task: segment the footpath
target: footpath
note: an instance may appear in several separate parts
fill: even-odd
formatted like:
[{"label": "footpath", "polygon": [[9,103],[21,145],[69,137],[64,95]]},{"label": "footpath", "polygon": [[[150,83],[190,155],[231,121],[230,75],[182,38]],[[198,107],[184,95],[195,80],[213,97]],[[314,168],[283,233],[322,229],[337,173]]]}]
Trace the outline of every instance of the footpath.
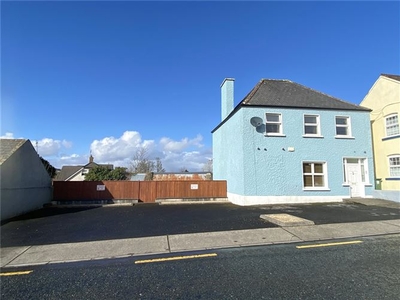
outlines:
[{"label": "footpath", "polygon": [[[6,247],[1,249],[1,268],[30,266],[46,264],[71,262],[147,255],[166,254],[234,247],[242,247],[260,245],[266,245],[290,243],[306,243],[338,239],[343,239],[392,234],[400,234],[400,219],[370,221],[366,222],[353,222],[315,225],[312,221],[286,214],[260,215],[260,217],[279,226],[280,227],[193,233],[155,236],[123,239],[41,245]],[[381,202],[360,200],[358,203],[365,205],[384,205],[398,209],[399,203]]]}]

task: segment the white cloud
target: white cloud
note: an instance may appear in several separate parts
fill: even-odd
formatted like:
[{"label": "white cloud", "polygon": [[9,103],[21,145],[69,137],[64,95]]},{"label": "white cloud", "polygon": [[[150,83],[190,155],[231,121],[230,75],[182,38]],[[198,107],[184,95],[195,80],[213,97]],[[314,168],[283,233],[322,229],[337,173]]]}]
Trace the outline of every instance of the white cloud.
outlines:
[{"label": "white cloud", "polygon": [[[68,149],[72,147],[72,142],[65,140],[56,140],[49,138],[44,138],[40,140],[30,140],[34,148],[38,150],[40,156],[54,156],[59,155],[60,151],[66,149]],[[0,137],[0,138],[5,139],[15,139],[14,134],[6,131],[5,135],[1,136]],[[20,137],[21,140],[24,137]]]},{"label": "white cloud", "polygon": [[[136,151],[144,147],[148,150],[149,159],[160,158],[164,168],[170,172],[179,171],[184,168],[190,171],[201,171],[205,163],[212,158],[211,149],[206,147],[202,144],[203,137],[200,134],[193,138],[186,137],[179,140],[174,140],[168,137],[163,137],[159,141],[149,140],[143,140],[140,133],[136,131],[126,131],[119,137],[108,136],[101,139],[92,141],[90,147],[95,162],[103,164],[108,163],[122,167],[129,167],[132,159]],[[77,154],[74,149],[71,141],[46,138],[37,141],[39,153],[55,167],[60,168],[65,165],[86,165],[89,161],[89,154]],[[3,138],[14,138],[13,133],[6,133]],[[36,150],[36,140],[30,140],[34,147]],[[79,145],[83,147],[86,145]]]},{"label": "white cloud", "polygon": [[143,142],[140,133],[133,131],[125,131],[122,136],[118,138],[112,137],[106,137],[100,140],[94,140],[91,144],[90,148],[94,157],[96,162],[103,162],[122,161],[126,163],[131,159],[136,151],[142,147],[146,147],[149,151],[149,154],[154,150],[155,144],[153,140],[144,140]]},{"label": "white cloud", "polygon": [[13,135],[13,133],[7,132],[4,134],[6,135],[0,136],[0,138],[5,139],[15,139]]},{"label": "white cloud", "polygon": [[117,166],[129,167],[131,163],[132,158],[138,149],[145,147],[148,151],[148,155],[150,159],[160,158],[164,168],[168,171],[178,171],[183,168],[193,171],[201,171],[205,162],[207,162],[211,154],[211,149],[203,149],[204,145],[201,142],[203,138],[200,134],[193,138],[184,138],[179,141],[172,140],[171,138],[165,137],[161,138],[159,142],[152,140],[143,140],[139,132],[135,131],[125,131],[122,136],[118,138],[112,137],[106,137],[100,140],[96,140],[91,143],[91,149],[95,162],[102,163],[111,163]]},{"label": "white cloud", "polygon": [[40,140],[31,140],[32,145],[38,150],[39,155],[43,157],[48,156],[55,156],[59,154],[61,150],[63,150],[68,149],[72,147],[72,142],[64,140],[56,140],[49,138],[44,138]]},{"label": "white cloud", "polygon": [[204,146],[201,143],[202,139],[203,139],[201,135],[197,135],[197,137],[192,139],[184,138],[180,140],[182,141],[173,141],[172,139],[165,137],[161,138],[160,143],[160,144],[165,151],[178,152],[179,152],[187,148],[193,146],[200,147]]}]

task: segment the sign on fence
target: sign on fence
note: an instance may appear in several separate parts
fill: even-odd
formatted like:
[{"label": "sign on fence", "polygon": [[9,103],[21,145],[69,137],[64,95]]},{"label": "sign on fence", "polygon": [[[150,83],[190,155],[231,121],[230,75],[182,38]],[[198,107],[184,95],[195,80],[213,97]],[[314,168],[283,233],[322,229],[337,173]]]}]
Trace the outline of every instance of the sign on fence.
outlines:
[{"label": "sign on fence", "polygon": [[198,188],[198,184],[191,184],[191,190],[197,190]]},{"label": "sign on fence", "polygon": [[97,191],[105,191],[105,185],[97,185]]}]

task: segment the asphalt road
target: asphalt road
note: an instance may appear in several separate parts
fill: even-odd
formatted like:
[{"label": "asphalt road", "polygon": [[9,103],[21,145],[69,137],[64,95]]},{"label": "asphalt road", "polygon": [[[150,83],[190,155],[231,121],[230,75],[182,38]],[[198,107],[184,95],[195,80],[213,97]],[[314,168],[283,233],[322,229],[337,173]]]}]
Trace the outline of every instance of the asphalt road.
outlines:
[{"label": "asphalt road", "polygon": [[[8,276],[12,270],[2,270],[1,285],[1,299],[152,299],[392,299],[399,299],[400,291],[400,254],[399,250],[400,235],[392,235],[344,241],[358,243],[312,248],[298,249],[299,244],[276,245],[229,249],[207,252],[189,253],[198,255],[197,258],[166,261],[167,256],[170,260],[173,254],[154,257],[138,257],[125,259],[29,267],[17,271],[32,271],[28,274]],[[141,260],[163,258],[165,261],[136,264]],[[199,255],[209,255],[200,258]]]},{"label": "asphalt road", "polygon": [[338,204],[317,204],[260,206],[242,207],[231,204],[157,205],[140,204],[133,206],[105,207],[91,208],[45,208],[9,221],[1,226],[1,247],[54,244],[129,238],[166,235],[203,232],[235,230],[274,227],[277,226],[260,219],[260,214],[286,213],[313,221],[318,224],[370,221],[396,219],[400,219],[400,209],[392,208],[354,204],[336,203]]}]

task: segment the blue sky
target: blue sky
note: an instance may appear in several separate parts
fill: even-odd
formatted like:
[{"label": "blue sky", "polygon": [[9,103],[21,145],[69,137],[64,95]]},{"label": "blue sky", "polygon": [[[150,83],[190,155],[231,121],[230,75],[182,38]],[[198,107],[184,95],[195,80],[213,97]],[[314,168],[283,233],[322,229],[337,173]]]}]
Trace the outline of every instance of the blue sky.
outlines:
[{"label": "blue sky", "polygon": [[191,171],[199,171],[207,160],[212,158],[212,137],[210,131],[220,123],[220,85],[225,77],[235,77],[235,104],[239,103],[261,78],[288,79],[349,102],[359,104],[381,73],[400,74],[400,2],[167,2],[101,1],[29,2],[1,2],[1,137],[27,138],[39,146],[39,153],[57,167],[72,164],[86,164],[91,150],[97,163],[113,163],[118,166],[127,166],[137,148],[146,145],[152,157],[159,156],[168,172],[185,168]]}]

